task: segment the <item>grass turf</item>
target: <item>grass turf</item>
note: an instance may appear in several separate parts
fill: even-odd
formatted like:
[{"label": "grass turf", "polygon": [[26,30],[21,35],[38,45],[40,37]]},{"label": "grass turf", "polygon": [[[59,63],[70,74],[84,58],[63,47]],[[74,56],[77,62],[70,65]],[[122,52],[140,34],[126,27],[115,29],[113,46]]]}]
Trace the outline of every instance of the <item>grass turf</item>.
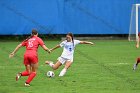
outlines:
[{"label": "grass turf", "polygon": [[[31,83],[31,87],[24,87],[24,83],[27,78],[28,77],[21,77],[20,81],[15,82],[15,77],[16,73],[25,70],[23,63],[23,56],[25,49],[26,48],[21,48],[17,53],[15,57],[11,59],[8,58],[9,53],[14,49],[19,42],[0,42],[0,93],[136,93],[140,92],[140,78],[139,80],[140,74],[140,70],[139,68],[135,71],[132,70],[133,65],[137,57],[139,56],[140,50],[135,48],[135,43],[121,40],[95,40],[97,41],[92,41],[96,44],[95,46],[85,45],[79,45],[76,47],[75,54],[74,62],[64,77],[58,77],[59,72],[60,72],[63,67],[63,66],[58,69],[59,70],[54,71],[56,76],[53,78],[47,78],[45,74],[47,71],[52,70],[49,66],[45,65],[43,61],[48,60],[56,61],[57,57],[61,56],[62,49],[58,49],[53,52],[51,53],[53,54],[47,54],[43,49],[39,48],[38,52],[39,56],[39,67],[37,75],[33,81]],[[46,45],[50,48],[54,46],[60,42],[61,41],[45,41]]]}]

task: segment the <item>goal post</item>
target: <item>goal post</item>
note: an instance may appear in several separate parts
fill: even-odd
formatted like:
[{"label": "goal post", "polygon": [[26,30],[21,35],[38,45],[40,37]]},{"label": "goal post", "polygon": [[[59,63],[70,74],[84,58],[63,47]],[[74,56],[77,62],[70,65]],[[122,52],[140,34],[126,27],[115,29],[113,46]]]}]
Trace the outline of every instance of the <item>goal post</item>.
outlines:
[{"label": "goal post", "polygon": [[132,7],[131,14],[130,25],[128,39],[130,41],[136,41],[138,39],[139,27],[139,19],[140,13],[139,15],[140,11],[139,13],[140,9],[140,4],[133,4]]}]

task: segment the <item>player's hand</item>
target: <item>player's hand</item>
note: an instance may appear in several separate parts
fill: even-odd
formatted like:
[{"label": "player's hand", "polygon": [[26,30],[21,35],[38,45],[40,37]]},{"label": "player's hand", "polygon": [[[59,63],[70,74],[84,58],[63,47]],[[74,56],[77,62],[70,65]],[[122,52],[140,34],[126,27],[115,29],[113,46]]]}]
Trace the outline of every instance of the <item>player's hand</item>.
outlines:
[{"label": "player's hand", "polygon": [[12,52],[9,56],[9,58],[11,58],[16,54],[13,53]]}]

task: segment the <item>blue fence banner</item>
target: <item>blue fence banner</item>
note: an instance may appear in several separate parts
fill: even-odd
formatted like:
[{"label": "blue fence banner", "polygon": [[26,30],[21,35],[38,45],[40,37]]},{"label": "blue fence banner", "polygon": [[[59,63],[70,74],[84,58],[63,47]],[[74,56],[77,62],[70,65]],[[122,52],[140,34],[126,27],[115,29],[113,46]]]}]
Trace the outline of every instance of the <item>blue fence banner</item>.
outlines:
[{"label": "blue fence banner", "polygon": [[0,3],[0,35],[20,35],[29,34],[31,33],[31,29],[34,28],[38,29],[39,33],[42,34],[66,34],[67,32],[71,32],[75,34],[128,34],[129,30],[130,21],[132,4],[139,3],[140,3],[140,0],[19,0],[1,0]]}]

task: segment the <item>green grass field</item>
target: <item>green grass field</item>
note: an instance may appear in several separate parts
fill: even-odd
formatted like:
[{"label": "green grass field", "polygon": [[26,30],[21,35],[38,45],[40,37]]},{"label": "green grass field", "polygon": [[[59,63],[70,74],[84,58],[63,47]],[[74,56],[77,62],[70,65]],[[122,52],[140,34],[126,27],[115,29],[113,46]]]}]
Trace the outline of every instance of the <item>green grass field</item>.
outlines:
[{"label": "green grass field", "polygon": [[[53,70],[48,66],[44,64],[45,60],[49,60],[56,61],[57,57],[59,57],[62,51],[62,49],[58,49],[51,54],[50,55],[46,52],[43,49],[39,48],[39,66],[38,73],[36,77],[31,83],[31,87],[24,87],[24,83],[27,78],[28,77],[23,77],[22,76],[20,80],[16,82],[15,79],[16,73],[22,71],[25,69],[23,63],[23,56],[25,48],[20,49],[17,53],[15,57],[11,59],[8,58],[9,53],[14,49],[19,42],[0,42],[0,93],[139,93],[140,91],[140,67],[135,71],[132,70],[133,65],[137,57],[140,56],[140,49],[136,49],[135,47],[135,43],[134,42],[130,42],[123,40],[95,40],[96,45],[95,46],[85,45],[79,45],[76,47],[75,54],[74,62],[64,77],[58,77],[58,75],[63,66],[62,67],[55,71],[54,71],[56,76],[53,78],[47,78],[45,75],[46,71]],[[45,41],[46,44],[50,49],[61,41]]]}]

